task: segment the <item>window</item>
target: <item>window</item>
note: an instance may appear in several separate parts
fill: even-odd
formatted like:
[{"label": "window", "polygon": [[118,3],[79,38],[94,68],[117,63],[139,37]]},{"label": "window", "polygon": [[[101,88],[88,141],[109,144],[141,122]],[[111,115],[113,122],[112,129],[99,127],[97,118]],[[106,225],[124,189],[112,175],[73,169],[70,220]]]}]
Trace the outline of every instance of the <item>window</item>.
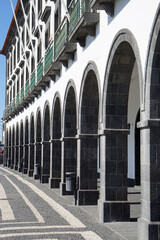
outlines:
[{"label": "window", "polygon": [[15,84],[14,82],[13,89],[13,100],[15,97]]},{"label": "window", "polygon": [[17,85],[17,95],[19,92],[19,75],[18,73]]},{"label": "window", "polygon": [[37,57],[37,58],[38,64],[41,59],[41,41],[38,46]]},{"label": "window", "polygon": [[58,1],[57,7],[55,11],[54,19],[54,23],[55,33],[58,27],[61,22],[61,1]]},{"label": "window", "polygon": [[16,46],[14,49],[14,69],[16,65]]},{"label": "window", "polygon": [[50,22],[47,22],[49,23],[45,26],[47,27],[45,34],[45,48],[46,50],[49,44],[50,36]]},{"label": "window", "polygon": [[20,39],[17,44],[17,63],[19,61],[20,55]]},{"label": "window", "polygon": [[36,29],[35,28],[35,14],[33,6],[32,8],[32,30]]},{"label": "window", "polygon": [[21,88],[23,88],[24,84],[24,74],[22,70],[21,79]]},{"label": "window", "polygon": [[67,0],[67,8],[68,8],[72,0]]},{"label": "window", "polygon": [[32,56],[31,63],[31,72],[33,72],[35,68],[35,61],[34,56]]},{"label": "window", "polygon": [[38,0],[38,15],[41,13],[42,9],[42,0]]}]

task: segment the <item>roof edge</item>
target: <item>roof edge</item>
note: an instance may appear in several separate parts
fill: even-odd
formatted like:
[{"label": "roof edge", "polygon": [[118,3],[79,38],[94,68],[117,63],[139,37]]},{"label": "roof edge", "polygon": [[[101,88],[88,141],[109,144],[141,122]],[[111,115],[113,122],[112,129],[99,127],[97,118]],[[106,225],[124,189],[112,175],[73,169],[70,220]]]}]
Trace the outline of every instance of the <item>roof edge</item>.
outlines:
[{"label": "roof edge", "polygon": [[[0,55],[1,54],[5,55],[5,53],[4,53],[7,42],[10,34],[15,21],[14,15],[13,15],[10,25],[7,35],[5,41],[3,45],[3,47],[0,51]],[[16,6],[14,13],[15,11],[15,14],[16,16],[20,5],[20,0],[18,0]]]}]

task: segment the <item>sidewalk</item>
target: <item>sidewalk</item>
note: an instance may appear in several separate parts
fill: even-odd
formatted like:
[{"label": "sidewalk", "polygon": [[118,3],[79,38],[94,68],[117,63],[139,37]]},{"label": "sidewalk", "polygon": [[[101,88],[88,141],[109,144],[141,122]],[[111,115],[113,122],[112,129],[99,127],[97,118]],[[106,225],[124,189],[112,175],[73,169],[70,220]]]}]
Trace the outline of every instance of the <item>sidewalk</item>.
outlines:
[{"label": "sidewalk", "polygon": [[[70,212],[84,224],[85,224],[88,229],[91,230],[101,237],[104,240],[126,240],[124,239],[133,240],[137,240],[137,223],[135,220],[138,216],[139,218],[140,208],[140,188],[128,188],[128,200],[130,201],[131,205],[131,217],[133,222],[117,223],[119,222],[107,223],[99,223],[98,220],[98,206],[75,206],[74,203],[74,197],[72,196],[61,196],[59,192],[61,191],[58,189],[50,189],[48,184],[41,184],[39,181],[27,176],[27,175],[17,172],[17,171],[6,168],[8,171],[15,173],[13,174],[19,175],[24,179],[30,182],[36,186],[54,200],[61,205]],[[73,239],[76,240],[78,239]]]}]

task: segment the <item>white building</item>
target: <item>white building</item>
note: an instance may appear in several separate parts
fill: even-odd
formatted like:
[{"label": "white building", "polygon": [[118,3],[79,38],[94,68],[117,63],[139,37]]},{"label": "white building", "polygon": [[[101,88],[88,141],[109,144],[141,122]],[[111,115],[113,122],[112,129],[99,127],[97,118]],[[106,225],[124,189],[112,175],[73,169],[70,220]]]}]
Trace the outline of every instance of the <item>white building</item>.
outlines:
[{"label": "white building", "polygon": [[160,210],[160,153],[159,149],[160,139],[160,18],[160,5],[158,0],[151,1],[147,0],[47,0],[23,0],[24,10],[20,0],[18,0],[15,11],[18,27],[13,17],[5,42],[1,51],[6,57],[6,105],[3,118],[5,133],[5,155],[4,164],[36,178],[40,178],[41,182],[49,182],[51,188],[60,188],[61,194],[67,194],[65,188],[65,172],[76,172],[78,191],[78,205],[99,204],[99,218],[101,222],[120,221],[126,221],[130,219],[130,210],[127,198],[127,186],[141,185],[141,216],[139,220],[139,239],[160,239]]}]

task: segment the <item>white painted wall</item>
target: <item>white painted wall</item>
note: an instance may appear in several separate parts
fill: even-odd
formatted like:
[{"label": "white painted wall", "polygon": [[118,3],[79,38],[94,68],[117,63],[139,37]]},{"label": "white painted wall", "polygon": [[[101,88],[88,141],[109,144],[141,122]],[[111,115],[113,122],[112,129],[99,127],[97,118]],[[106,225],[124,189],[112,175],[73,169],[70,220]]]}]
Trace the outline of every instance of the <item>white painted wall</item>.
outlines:
[{"label": "white painted wall", "polygon": [[[150,34],[157,9],[160,0],[154,0],[151,4],[150,0],[117,0],[115,4],[115,14],[113,18],[107,15],[104,11],[100,11],[100,21],[97,25],[97,37],[92,37],[88,36],[86,40],[86,48],[81,48],[77,43],[77,51],[75,54],[75,61],[69,61],[69,66],[66,70],[63,66],[61,72],[61,77],[56,77],[56,83],[51,82],[51,88],[46,92],[42,91],[42,97],[38,99],[35,99],[35,101],[32,105],[17,116],[7,123],[7,128],[18,122],[22,119],[25,119],[27,115],[28,117],[33,111],[36,115],[37,108],[40,107],[43,113],[43,107],[47,99],[50,103],[50,106],[52,106],[53,99],[56,92],[59,91],[61,96],[62,104],[63,105],[64,96],[67,84],[70,79],[73,79],[75,82],[78,99],[79,102],[79,96],[81,84],[82,79],[84,71],[89,61],[94,61],[96,64],[99,72],[101,89],[100,90],[102,95],[103,90],[104,80],[107,62],[110,50],[114,39],[117,33],[122,29],[129,29],[134,35],[138,45],[139,49],[142,66],[143,75],[145,71],[145,66]],[[136,83],[132,85],[131,81],[131,89],[136,87]],[[130,176],[134,177],[133,172],[128,171]],[[129,160],[131,165],[132,160]],[[131,169],[132,165],[128,168]],[[133,102],[130,99],[129,102]]]}]

